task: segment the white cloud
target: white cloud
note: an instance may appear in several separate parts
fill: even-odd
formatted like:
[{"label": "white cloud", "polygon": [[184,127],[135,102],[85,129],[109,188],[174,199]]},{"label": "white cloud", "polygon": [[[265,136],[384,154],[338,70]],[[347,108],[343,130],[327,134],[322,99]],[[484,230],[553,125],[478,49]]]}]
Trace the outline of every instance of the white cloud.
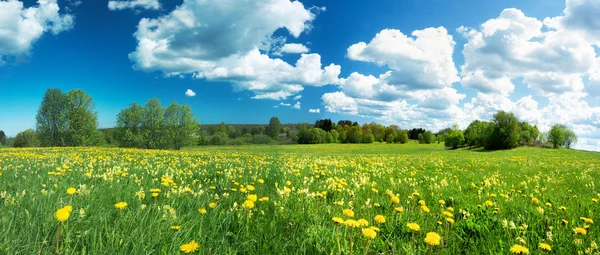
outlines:
[{"label": "white cloud", "polygon": [[479,29],[461,27],[457,30],[464,35],[468,41],[464,46],[463,53],[465,60],[461,73],[463,86],[473,88],[484,93],[495,93],[508,96],[514,89],[512,80],[520,79],[530,88],[535,90],[543,96],[582,91],[584,87],[581,77],[587,73],[593,67],[595,53],[591,44],[582,37],[567,30],[559,29],[551,19],[547,19],[543,22],[532,17],[528,17],[521,11],[517,9],[505,9],[499,16],[483,23]]},{"label": "white cloud", "polygon": [[37,5],[29,8],[24,8],[23,3],[15,0],[0,1],[0,66],[7,61],[9,57],[28,56],[33,45],[45,32],[50,32],[55,35],[65,31],[69,30],[73,27],[74,19],[73,15],[59,13],[60,8],[55,0],[39,0]]},{"label": "white cloud", "polygon": [[282,102],[278,105],[281,106],[291,107],[291,104],[287,103],[284,103]]},{"label": "white cloud", "polygon": [[168,75],[191,74],[196,78],[214,81],[227,81],[232,83],[237,90],[249,90],[255,94],[254,99],[269,99],[282,100],[303,90],[303,86],[321,86],[337,83],[341,67],[333,64],[322,68],[321,56],[317,54],[302,54],[294,66],[278,58],[272,58],[262,52],[271,50],[275,41],[272,34],[279,29],[286,29],[290,36],[298,37],[309,29],[316,15],[312,11],[318,9],[306,9],[299,1],[281,0],[268,0],[258,4],[251,0],[235,1],[219,1],[210,3],[200,0],[188,0],[168,14],[155,19],[144,18],[140,22],[135,36],[138,41],[137,49],[129,55],[136,68],[145,71],[160,71]]},{"label": "white cloud", "polygon": [[187,89],[186,93],[185,91],[185,95],[189,97],[193,97],[196,96],[196,93],[190,89]]},{"label": "white cloud", "polygon": [[433,89],[446,87],[459,80],[458,74],[452,58],[455,43],[444,27],[428,28],[422,30],[416,30],[411,33],[412,37],[408,37],[398,30],[392,29],[385,29],[378,33],[369,43],[361,42],[354,44],[347,49],[347,54],[350,59],[375,63],[386,66],[392,70],[386,78],[386,83],[401,89]]},{"label": "white cloud", "polygon": [[309,113],[320,113],[320,109],[309,109]]},{"label": "white cloud", "polygon": [[132,9],[139,8],[149,10],[156,10],[160,9],[160,4],[158,0],[142,0],[120,1],[112,1],[112,0],[108,2],[108,6],[109,10],[115,10]]},{"label": "white cloud", "polygon": [[591,42],[597,45],[600,45],[600,14],[600,1],[594,0],[566,0],[566,8],[563,13],[565,15],[554,20],[560,22],[560,25],[566,28],[575,30],[582,33]]},{"label": "white cloud", "polygon": [[280,50],[283,53],[291,53],[296,54],[305,53],[309,52],[309,49],[305,46],[303,44],[295,43],[287,43],[283,45]]},{"label": "white cloud", "polygon": [[291,108],[297,109],[301,109],[301,103],[300,102],[296,102],[296,104]]},{"label": "white cloud", "polygon": [[302,95],[298,95],[294,97],[293,100],[298,100],[302,98]]}]

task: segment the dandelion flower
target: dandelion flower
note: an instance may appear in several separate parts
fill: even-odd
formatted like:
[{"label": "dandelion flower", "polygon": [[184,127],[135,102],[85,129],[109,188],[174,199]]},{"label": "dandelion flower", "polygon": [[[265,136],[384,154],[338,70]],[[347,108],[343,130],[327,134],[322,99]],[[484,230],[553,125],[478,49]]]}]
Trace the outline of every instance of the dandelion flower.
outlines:
[{"label": "dandelion flower", "polygon": [[362,227],[366,227],[370,224],[369,223],[366,219],[361,219],[357,220],[358,224]]},{"label": "dandelion flower", "polygon": [[257,195],[251,194],[250,193],[247,197],[247,200],[249,200],[253,202],[256,202],[258,198]]},{"label": "dandelion flower", "polygon": [[70,216],[70,211],[66,208],[62,208],[56,211],[55,215],[56,219],[60,222],[63,222],[68,220]]},{"label": "dandelion flower", "polygon": [[116,208],[121,210],[125,208],[128,204],[125,202],[120,202],[114,205],[115,207]]},{"label": "dandelion flower", "polygon": [[445,201],[444,200],[440,200],[437,202],[441,205],[445,205]]},{"label": "dandelion flower", "polygon": [[432,246],[440,245],[440,241],[441,239],[440,235],[435,232],[430,232],[426,234],[426,238],[424,240],[426,243]]},{"label": "dandelion flower", "polygon": [[551,251],[551,246],[548,244],[543,242],[539,244],[539,248],[546,251]]},{"label": "dandelion flower", "polygon": [[510,252],[512,253],[519,254],[529,254],[529,252],[528,248],[525,247],[520,245],[515,244],[510,248]]},{"label": "dandelion flower", "polygon": [[391,202],[395,204],[398,204],[400,201],[399,197],[395,196],[392,196],[391,198]]},{"label": "dandelion flower", "polygon": [[180,250],[186,253],[190,253],[194,252],[199,248],[199,244],[195,241],[191,241],[190,243],[184,244],[180,246]]},{"label": "dandelion flower", "polygon": [[267,201],[270,199],[267,197],[260,197],[262,198],[258,199],[258,201],[262,202]]},{"label": "dandelion flower", "polygon": [[203,208],[202,208],[198,210],[200,214],[206,214],[207,212],[207,210]]},{"label": "dandelion flower", "polygon": [[344,225],[351,227],[359,227],[360,225],[357,221],[349,219],[349,220],[344,221]]},{"label": "dandelion flower", "polygon": [[446,218],[446,221],[450,223],[450,224],[454,224],[455,220],[454,222],[454,219],[450,218]]},{"label": "dandelion flower", "polygon": [[490,207],[494,205],[492,201],[488,200],[486,201],[485,202],[486,206]]},{"label": "dandelion flower", "polygon": [[339,224],[344,224],[344,220],[342,218],[338,217],[334,217],[331,219],[335,222]]},{"label": "dandelion flower", "polygon": [[345,209],[344,211],[343,209],[343,214],[348,217],[354,217],[354,212],[350,209]]},{"label": "dandelion flower", "polygon": [[376,237],[377,233],[376,231],[370,228],[364,228],[366,229],[362,229],[362,233],[364,237],[371,239],[374,239]]},{"label": "dandelion flower", "polygon": [[534,197],[535,198],[531,198],[533,199],[531,200],[533,204],[538,204],[539,203],[539,199],[538,199]]},{"label": "dandelion flower", "polygon": [[395,210],[396,211],[400,213],[402,213],[404,211],[403,207],[396,207],[394,208]]},{"label": "dandelion flower", "polygon": [[587,232],[584,228],[578,227],[574,229],[574,232],[577,234],[586,235],[587,233]]},{"label": "dandelion flower", "polygon": [[255,207],[255,203],[251,200],[246,200],[243,204],[244,207],[248,209],[251,209]]},{"label": "dandelion flower", "polygon": [[426,205],[422,205],[424,206],[421,206],[422,211],[426,212],[424,213],[429,213],[430,211],[430,210]]},{"label": "dandelion flower", "polygon": [[76,189],[72,187],[71,187],[67,189],[66,193],[69,195],[74,195],[72,194],[76,193]]},{"label": "dandelion flower", "polygon": [[182,227],[180,226],[171,226],[171,229],[177,231],[181,230]]},{"label": "dandelion flower", "polygon": [[420,231],[420,226],[416,223],[412,222],[414,223],[408,223],[407,226],[411,231],[416,232]]},{"label": "dandelion flower", "polygon": [[212,202],[210,203],[209,204],[210,209],[211,208],[215,208],[216,207],[216,203]]},{"label": "dandelion flower", "polygon": [[445,211],[444,210],[443,215],[448,218],[453,218],[453,214],[451,212]]},{"label": "dandelion flower", "polygon": [[384,216],[382,215],[376,215],[374,218],[375,222],[379,223],[380,224],[385,223],[386,221]]},{"label": "dandelion flower", "polygon": [[67,205],[62,208],[65,209],[70,213],[71,211],[72,213],[73,208],[71,207],[73,206]]}]

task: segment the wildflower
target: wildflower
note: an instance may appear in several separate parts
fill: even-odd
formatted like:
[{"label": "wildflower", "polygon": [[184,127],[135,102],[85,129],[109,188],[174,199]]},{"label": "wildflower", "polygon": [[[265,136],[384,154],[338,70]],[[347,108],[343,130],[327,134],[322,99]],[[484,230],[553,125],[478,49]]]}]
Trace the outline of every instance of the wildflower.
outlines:
[{"label": "wildflower", "polygon": [[444,210],[443,215],[448,218],[453,218],[453,214],[451,212],[445,211]]},{"label": "wildflower", "polygon": [[357,221],[349,219],[349,220],[344,221],[344,223],[343,224],[350,227],[359,227],[360,225]]},{"label": "wildflower", "polygon": [[539,248],[543,250],[550,251],[551,251],[551,246],[548,244],[543,242],[539,244]]},{"label": "wildflower", "polygon": [[357,221],[360,226],[363,227],[367,227],[369,224],[369,222],[365,219],[360,219]]},{"label": "wildflower", "polygon": [[251,185],[247,185],[246,188],[248,191],[254,191],[255,189],[255,187]]},{"label": "wildflower", "polygon": [[69,195],[74,195],[72,194],[76,193],[76,189],[72,187],[71,187],[67,189],[66,193]]},{"label": "wildflower", "polygon": [[391,198],[391,202],[395,204],[398,204],[400,201],[399,197],[395,196],[392,196]]},{"label": "wildflower", "polygon": [[85,210],[82,208],[80,208],[79,213],[80,217],[84,217],[85,215]]},{"label": "wildflower", "polygon": [[66,206],[62,208],[66,209],[69,213],[72,212],[72,208],[73,210],[72,206],[68,205],[67,204]]},{"label": "wildflower", "polygon": [[563,211],[566,211],[567,208],[564,206],[560,206],[559,209]]},{"label": "wildflower", "polygon": [[251,194],[247,196],[247,200],[249,200],[253,202],[256,202],[258,198],[257,199],[257,195]]},{"label": "wildflower", "polygon": [[454,212],[454,208],[452,207],[447,207],[446,210],[448,210],[450,212]]},{"label": "wildflower", "polygon": [[416,223],[412,222],[414,223],[408,223],[407,226],[411,231],[416,232],[420,231],[420,226]]},{"label": "wildflower", "polygon": [[262,183],[263,185],[264,181],[263,179],[259,179],[258,181],[261,185]]},{"label": "wildflower", "polygon": [[544,209],[542,207],[538,206],[536,209],[538,213],[539,214],[544,214]]},{"label": "wildflower", "polygon": [[529,252],[528,248],[525,247],[520,245],[515,244],[510,248],[510,252],[517,254],[529,254]]},{"label": "wildflower", "polygon": [[440,200],[437,202],[441,205],[445,205],[445,201],[444,200]]},{"label": "wildflower", "polygon": [[440,245],[440,239],[441,239],[440,235],[435,232],[430,232],[426,234],[426,238],[424,240],[426,243],[432,246]]},{"label": "wildflower", "polygon": [[375,221],[376,222],[380,224],[385,223],[385,221],[386,221],[384,216],[382,215],[376,215],[374,219]]},{"label": "wildflower", "polygon": [[339,224],[343,224],[344,222],[344,220],[342,218],[338,217],[333,217],[332,220],[337,223]]},{"label": "wildflower", "polygon": [[418,204],[422,206],[425,206],[426,205],[425,201],[421,199],[421,200],[418,201]]},{"label": "wildflower", "polygon": [[587,231],[583,228],[578,227],[574,229],[573,229],[576,234],[586,235],[587,233]]},{"label": "wildflower", "polygon": [[550,202],[546,202],[545,205],[548,207],[552,207],[552,204]]},{"label": "wildflower", "polygon": [[350,209],[345,209],[344,211],[343,209],[343,214],[348,217],[354,217],[354,212]]},{"label": "wildflower", "polygon": [[125,202],[120,202],[114,205],[115,207],[116,208],[121,210],[125,208],[128,204]]},{"label": "wildflower", "polygon": [[159,195],[159,193],[152,193],[152,195],[151,193],[152,197],[158,197]]},{"label": "wildflower", "polygon": [[374,203],[375,208],[376,207],[379,207],[382,206],[378,203]]},{"label": "wildflower", "polygon": [[561,223],[564,225],[568,225],[568,221],[564,219],[563,219]]},{"label": "wildflower", "polygon": [[216,207],[216,203],[212,202],[208,204],[210,205],[209,206],[211,209]]},{"label": "wildflower", "polygon": [[424,206],[421,206],[422,211],[426,212],[424,213],[429,213],[430,211],[430,210],[426,205],[422,205]]},{"label": "wildflower", "polygon": [[63,222],[68,220],[70,216],[70,211],[66,208],[62,208],[56,211],[55,215],[56,219],[60,222]]},{"label": "wildflower", "polygon": [[171,226],[171,229],[177,231],[181,230],[182,227],[180,226]]},{"label": "wildflower", "polygon": [[486,206],[490,207],[494,205],[492,201],[488,200],[486,201],[485,202]]},{"label": "wildflower", "polygon": [[251,200],[246,200],[243,204],[244,207],[248,209],[251,209],[255,207],[255,203]]},{"label": "wildflower", "polygon": [[403,207],[396,207],[394,208],[395,210],[396,211],[400,213],[402,213],[404,211]]},{"label": "wildflower", "polygon": [[533,197],[531,201],[532,201],[533,204],[538,204],[539,203],[539,199],[538,199],[534,197]]},{"label": "wildflower", "polygon": [[207,212],[207,210],[203,208],[202,208],[198,210],[200,214],[206,214]]},{"label": "wildflower", "polygon": [[267,201],[270,199],[267,197],[260,197],[262,198],[258,199],[258,201],[262,202]]},{"label": "wildflower", "polygon": [[190,243],[184,244],[180,246],[180,250],[186,253],[190,253],[194,252],[199,248],[199,244],[195,241],[191,241]]},{"label": "wildflower", "polygon": [[366,229],[362,229],[362,233],[364,237],[371,239],[373,239],[375,238],[377,234],[375,230],[370,228],[364,228]]},{"label": "wildflower", "polygon": [[590,218],[585,218],[583,219],[585,223],[593,224],[594,223],[592,219]]},{"label": "wildflower", "polygon": [[598,199],[594,198],[592,198],[592,202],[597,203],[598,203]]}]

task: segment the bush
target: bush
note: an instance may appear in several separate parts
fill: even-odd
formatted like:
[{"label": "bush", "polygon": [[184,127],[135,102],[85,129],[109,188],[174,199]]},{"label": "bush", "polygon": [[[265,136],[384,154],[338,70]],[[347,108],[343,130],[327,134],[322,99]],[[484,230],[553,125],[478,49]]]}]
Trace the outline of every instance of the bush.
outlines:
[{"label": "bush", "polygon": [[39,143],[37,137],[37,133],[32,129],[28,129],[28,130],[18,133],[14,141],[13,147],[35,147],[39,146]]},{"label": "bush", "polygon": [[453,129],[447,133],[447,135],[444,142],[445,147],[449,148],[456,149],[460,147],[464,144],[465,141],[464,136],[462,130],[458,129],[458,125],[455,125]]},{"label": "bush", "polygon": [[273,142],[273,141],[269,136],[262,134],[258,134],[253,137],[252,143],[257,144],[269,144]]},{"label": "bush", "polygon": [[396,135],[395,140],[396,143],[401,143],[403,144],[408,142],[408,131],[406,130],[399,130]]}]

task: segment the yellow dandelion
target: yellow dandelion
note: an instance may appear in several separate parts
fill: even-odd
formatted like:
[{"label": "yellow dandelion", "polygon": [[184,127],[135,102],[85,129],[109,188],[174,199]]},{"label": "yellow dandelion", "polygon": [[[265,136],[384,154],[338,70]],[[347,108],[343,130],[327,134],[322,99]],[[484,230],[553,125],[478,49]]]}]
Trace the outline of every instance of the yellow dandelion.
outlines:
[{"label": "yellow dandelion", "polygon": [[551,251],[551,246],[548,244],[543,242],[539,244],[539,248],[546,251]]},{"label": "yellow dandelion", "polygon": [[251,194],[247,196],[247,200],[249,200],[253,202],[256,202],[258,198],[257,195]]},{"label": "yellow dandelion", "polygon": [[349,219],[349,220],[344,221],[344,223],[343,224],[349,227],[360,227],[360,225],[357,221]]},{"label": "yellow dandelion", "polygon": [[374,230],[370,228],[366,228],[362,229],[362,235],[367,238],[372,239],[373,239],[377,236],[377,232]]},{"label": "yellow dandelion", "polygon": [[345,215],[347,217],[354,217],[354,212],[350,209],[347,209],[343,210],[343,215]]},{"label": "yellow dandelion", "polygon": [[72,194],[76,193],[76,189],[72,187],[71,187],[67,189],[66,193],[69,195],[74,195]]},{"label": "yellow dandelion", "polygon": [[125,208],[128,204],[125,202],[120,202],[118,203],[117,203],[113,206],[116,206],[114,207],[121,210]]},{"label": "yellow dandelion", "polygon": [[573,229],[576,234],[586,235],[587,233],[587,232],[584,228],[578,227],[574,229]]},{"label": "yellow dandelion", "polygon": [[211,209],[216,207],[216,203],[212,202],[208,204],[210,205],[209,206]]},{"label": "yellow dandelion", "polygon": [[440,200],[437,202],[441,205],[445,205],[446,201],[445,203],[445,200]]},{"label": "yellow dandelion", "polygon": [[395,210],[396,211],[400,213],[402,213],[404,211],[403,207],[396,207],[394,208]]},{"label": "yellow dandelion", "polygon": [[200,214],[206,214],[207,212],[207,210],[203,208],[202,208],[198,210]]},{"label": "yellow dandelion", "polygon": [[489,207],[493,206],[494,204],[492,201],[488,200],[486,202],[485,200],[485,205]]},{"label": "yellow dandelion", "polygon": [[184,244],[180,246],[180,250],[185,253],[190,253],[194,252],[199,248],[199,244],[195,241],[191,241],[190,243]]},{"label": "yellow dandelion", "polygon": [[344,224],[344,220],[342,218],[338,217],[334,217],[331,219],[335,222],[339,224]]},{"label": "yellow dandelion", "polygon": [[407,225],[406,225],[411,231],[416,232],[420,231],[420,225],[417,224],[417,223],[411,222],[413,223],[407,223]]},{"label": "yellow dandelion", "polygon": [[454,222],[454,219],[450,218],[446,218],[446,221],[450,223],[450,224],[454,224],[455,220]]},{"label": "yellow dandelion", "polygon": [[424,213],[429,213],[430,211],[430,210],[426,205],[422,205],[424,206],[421,206],[422,211],[426,212]]},{"label": "yellow dandelion", "polygon": [[519,254],[529,254],[529,250],[526,247],[516,244],[510,248],[510,252],[512,253]]},{"label": "yellow dandelion", "polygon": [[243,207],[248,208],[246,209],[251,209],[255,207],[255,203],[251,200],[247,200],[243,203]]},{"label": "yellow dandelion", "polygon": [[360,226],[363,227],[367,227],[369,224],[369,222],[365,219],[360,219],[357,221]]},{"label": "yellow dandelion", "polygon": [[56,219],[60,222],[63,222],[68,220],[70,216],[70,211],[64,207],[56,211],[55,215]]},{"label": "yellow dandelion", "polygon": [[177,231],[181,230],[182,227],[180,226],[171,226],[171,229]]},{"label": "yellow dandelion", "polygon": [[379,223],[380,224],[385,223],[386,221],[384,216],[382,215],[376,215],[374,218],[375,222]]},{"label": "yellow dandelion", "polygon": [[395,196],[392,196],[391,198],[391,202],[395,204],[398,204],[400,201],[399,197]]},{"label": "yellow dandelion", "polygon": [[424,241],[428,244],[432,246],[435,246],[440,245],[440,241],[441,239],[440,235],[435,232],[431,232],[427,233],[425,238]]},{"label": "yellow dandelion", "polygon": [[267,197],[260,197],[262,198],[258,199],[258,201],[262,202],[267,201],[270,199]]}]

